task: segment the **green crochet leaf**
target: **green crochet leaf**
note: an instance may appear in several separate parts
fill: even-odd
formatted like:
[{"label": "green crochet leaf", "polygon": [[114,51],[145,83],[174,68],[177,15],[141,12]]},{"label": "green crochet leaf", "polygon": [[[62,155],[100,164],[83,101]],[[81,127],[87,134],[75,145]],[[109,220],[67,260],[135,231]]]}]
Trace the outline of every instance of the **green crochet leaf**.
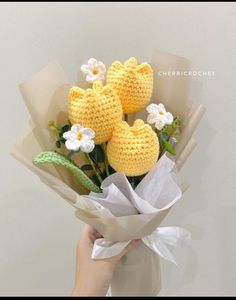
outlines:
[{"label": "green crochet leaf", "polygon": [[69,159],[63,155],[59,153],[55,152],[47,151],[46,152],[42,152],[35,157],[33,161],[35,165],[41,164],[52,163],[54,164],[63,166],[70,170],[74,175],[80,182],[82,185],[90,191],[96,192],[100,192],[100,190],[98,186],[94,184],[92,180],[77,166]]},{"label": "green crochet leaf", "polygon": [[174,132],[180,127],[181,123],[181,122],[180,118],[178,118],[176,117],[173,121],[171,125],[165,125],[163,128],[160,132],[162,133],[166,133],[169,137],[173,136]]},{"label": "green crochet leaf", "polygon": [[159,138],[162,150],[167,151],[171,154],[174,155],[175,155],[175,152],[172,146],[169,141],[170,138],[167,133],[161,131],[159,134]]},{"label": "green crochet leaf", "polygon": [[162,142],[162,148],[170,153],[170,154],[175,155],[175,152],[171,144],[165,140],[162,140],[161,144]]}]

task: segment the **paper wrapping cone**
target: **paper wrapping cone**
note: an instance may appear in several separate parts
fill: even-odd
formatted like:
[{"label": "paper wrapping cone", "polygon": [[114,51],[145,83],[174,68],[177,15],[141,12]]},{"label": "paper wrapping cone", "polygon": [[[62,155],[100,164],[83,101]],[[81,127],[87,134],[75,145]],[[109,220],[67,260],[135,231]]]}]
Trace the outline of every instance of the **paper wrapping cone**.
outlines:
[{"label": "paper wrapping cone", "polygon": [[[40,151],[47,150],[49,151],[55,148],[53,143],[55,143],[53,134],[51,134],[48,128],[48,123],[51,119],[60,124],[66,124],[68,120],[67,113],[67,97],[69,89],[71,86],[68,79],[61,66],[55,61],[53,61],[36,74],[29,80],[20,85],[20,91],[31,117],[30,123],[31,125],[32,131],[41,149],[37,152],[32,152],[30,145],[31,144],[30,137],[27,141],[29,147],[24,147],[24,151],[23,155],[29,160],[29,164],[32,164],[32,160]],[[87,191],[75,182],[69,171],[65,170],[62,171],[61,168],[50,165],[43,168],[59,178],[79,192],[83,193]],[[15,146],[19,148],[23,140],[19,137],[18,142]],[[84,157],[80,154],[78,158],[82,164],[84,161]]]},{"label": "paper wrapping cone", "polygon": [[161,289],[161,278],[160,257],[151,250],[145,245],[142,243],[139,245],[126,255],[116,267],[111,285],[111,295],[130,296],[154,296],[158,295]]},{"label": "paper wrapping cone", "polygon": [[[67,93],[70,86],[68,80],[61,67],[55,61],[46,67],[29,81],[21,85],[20,89],[32,119],[25,132],[19,138],[12,151],[13,156],[39,176],[41,180],[72,205],[76,203],[77,192],[84,195],[84,190],[77,184],[66,170],[58,167],[49,166],[40,168],[33,165],[32,160],[40,151],[51,150],[53,144],[47,129],[47,124],[49,120],[66,121],[66,113]],[[161,287],[161,277],[159,256],[157,255],[144,245],[142,244],[124,257],[117,266],[111,285],[111,290],[113,295],[157,295]],[[203,109],[188,105],[188,94],[190,81],[185,78],[178,78],[178,82],[175,77],[167,80],[164,78],[158,78],[154,85],[158,88],[154,92],[154,97],[159,94],[156,99],[157,103],[161,96],[161,101],[175,114],[184,118],[184,128],[183,130],[184,140],[181,140],[178,152],[179,165],[181,168],[193,149],[193,144],[191,140],[192,135],[203,114]],[[137,237],[137,216],[128,216],[129,224],[133,225],[128,227],[127,218],[119,218],[110,219],[96,218],[91,211],[77,208],[76,215],[84,222],[92,225],[102,233],[107,239],[114,240],[127,240],[127,235],[124,233],[129,229],[128,237],[136,238],[140,236],[144,236],[153,231],[158,224],[153,214],[153,222],[149,222],[148,226],[141,228]],[[152,64],[155,70],[161,66],[167,69],[177,68],[181,70],[189,66],[189,61],[170,54],[156,52],[153,57]],[[163,219],[168,211],[166,210],[158,221]],[[183,105],[180,112],[179,107]],[[177,102],[181,100],[181,105]],[[134,233],[132,236],[132,228]],[[194,115],[194,122],[192,118]]]},{"label": "paper wrapping cone", "polygon": [[177,71],[187,71],[191,70],[191,61],[185,58],[160,51],[157,51],[153,53],[151,64],[154,70],[154,82],[153,99],[158,103],[163,103],[168,110],[174,115],[180,117],[183,121],[188,113],[189,107],[188,99],[189,101],[189,94],[191,83],[191,77],[182,75],[178,76],[168,76],[168,72]]},{"label": "paper wrapping cone", "polygon": [[[154,50],[151,63],[154,71],[154,87],[151,102],[154,103],[163,103],[167,109],[174,115],[180,117],[182,121],[181,128],[181,141],[175,145],[177,167],[178,166],[180,170],[195,147],[197,143],[193,141],[189,143],[196,128],[205,112],[205,108],[203,105],[189,101],[189,93],[191,85],[191,77],[183,75],[168,76],[168,71],[172,72],[173,71],[191,71],[191,61],[183,57],[177,56],[172,54]],[[146,121],[147,117],[147,113],[145,109],[143,110],[135,114],[129,116],[128,120],[131,125],[136,118],[140,118]]]}]

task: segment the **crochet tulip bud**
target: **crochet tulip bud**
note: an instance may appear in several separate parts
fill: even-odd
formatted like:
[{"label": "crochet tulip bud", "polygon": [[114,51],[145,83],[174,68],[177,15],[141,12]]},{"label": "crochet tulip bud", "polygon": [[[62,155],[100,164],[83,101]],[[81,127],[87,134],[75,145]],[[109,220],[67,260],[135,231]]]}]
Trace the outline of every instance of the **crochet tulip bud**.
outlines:
[{"label": "crochet tulip bud", "polygon": [[111,136],[114,125],[122,120],[122,109],[121,104],[119,98],[117,94],[111,86],[103,86],[102,82],[98,81],[93,82],[93,87],[85,90],[78,87],[72,87],[69,92],[68,103],[68,115],[69,119],[72,124],[79,124],[85,127],[91,128],[95,133],[95,139],[94,137],[95,144],[100,144],[109,140]]},{"label": "crochet tulip bud", "polygon": [[156,134],[152,129],[150,125],[144,123],[142,120],[138,119],[134,123],[131,128],[125,121],[118,123],[115,127],[111,138],[107,145],[107,154],[110,165],[117,171],[124,172],[128,176],[137,176],[142,175],[146,173],[154,166],[158,159],[159,151],[159,142],[158,138]]},{"label": "crochet tulip bud", "polygon": [[134,113],[144,108],[149,102],[152,94],[153,86],[153,71],[150,65],[146,63],[139,64],[138,66],[136,58],[131,58],[123,64],[118,61],[114,62],[108,70],[107,79],[107,83],[114,88],[120,98],[122,106],[123,112],[126,114]]}]

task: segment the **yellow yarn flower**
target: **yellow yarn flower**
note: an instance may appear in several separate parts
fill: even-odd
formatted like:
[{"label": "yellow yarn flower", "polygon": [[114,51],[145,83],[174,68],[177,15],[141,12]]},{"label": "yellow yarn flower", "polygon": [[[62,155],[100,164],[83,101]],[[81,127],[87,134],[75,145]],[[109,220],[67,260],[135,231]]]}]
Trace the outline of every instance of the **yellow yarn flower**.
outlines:
[{"label": "yellow yarn flower", "polygon": [[128,122],[123,121],[117,124],[114,128],[112,136],[110,140],[107,145],[107,152],[108,160],[111,166],[117,171],[124,172],[128,176],[136,176],[141,175],[146,173],[154,166],[157,161],[159,153],[159,142],[158,138],[156,134],[152,129],[150,125],[144,123],[144,121],[140,119],[137,119],[131,128],[127,123]]},{"label": "yellow yarn flower", "polygon": [[95,133],[95,139],[94,137],[95,144],[100,144],[109,140],[111,136],[114,125],[122,120],[122,109],[121,104],[119,98],[117,94],[112,87],[108,86],[103,86],[102,81],[95,81],[92,88],[85,90],[78,87],[72,87],[69,92],[68,103],[68,115],[69,119],[72,124],[79,124],[85,127],[93,129]]},{"label": "yellow yarn flower", "polygon": [[111,85],[116,91],[121,101],[123,112],[127,114],[133,113],[138,111],[145,107],[149,103],[152,94],[153,86],[153,71],[151,67],[148,63],[143,63],[137,66],[137,60],[132,57],[123,64],[119,61],[115,61],[108,70],[107,79],[107,84]]}]

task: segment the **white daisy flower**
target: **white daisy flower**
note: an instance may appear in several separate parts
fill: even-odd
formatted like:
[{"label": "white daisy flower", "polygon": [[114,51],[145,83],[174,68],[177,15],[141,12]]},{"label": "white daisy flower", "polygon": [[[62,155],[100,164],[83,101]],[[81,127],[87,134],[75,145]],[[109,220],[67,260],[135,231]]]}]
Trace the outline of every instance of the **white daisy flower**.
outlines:
[{"label": "white daisy flower", "polygon": [[166,112],[166,110],[163,104],[161,103],[157,105],[158,104],[151,103],[153,104],[148,105],[146,109],[149,114],[147,118],[147,122],[150,124],[155,124],[155,127],[159,130],[161,130],[167,123],[168,125],[172,124],[173,120],[173,116],[170,112]]},{"label": "white daisy flower", "polygon": [[65,145],[68,150],[72,151],[76,151],[80,150],[87,153],[93,151],[94,147],[95,147],[93,139],[95,135],[95,133],[92,129],[88,128],[85,128],[78,124],[76,124],[71,127],[71,130],[68,131],[63,134],[63,136],[66,140]]},{"label": "white daisy flower", "polygon": [[88,59],[88,63],[81,66],[81,70],[84,75],[86,75],[86,80],[88,83],[92,83],[97,80],[104,81],[105,79],[106,68],[103,62],[97,60],[93,58]]}]

